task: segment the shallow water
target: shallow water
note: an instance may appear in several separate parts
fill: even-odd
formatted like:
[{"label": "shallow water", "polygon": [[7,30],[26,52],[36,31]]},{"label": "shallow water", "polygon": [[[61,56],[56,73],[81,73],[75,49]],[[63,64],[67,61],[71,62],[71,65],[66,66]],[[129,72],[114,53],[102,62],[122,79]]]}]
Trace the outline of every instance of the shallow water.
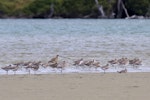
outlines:
[{"label": "shallow water", "polygon": [[62,55],[61,60],[65,60],[72,64],[73,60],[81,58],[88,59],[95,59],[99,61],[104,65],[108,62],[106,61],[116,58],[126,57],[131,59],[134,58],[140,58],[143,62],[143,66],[149,66],[150,64],[150,20],[112,20],[90,19],[1,19],[0,22],[0,63],[1,67],[7,64],[23,61],[36,61],[40,60],[46,63],[49,59],[57,54]]}]

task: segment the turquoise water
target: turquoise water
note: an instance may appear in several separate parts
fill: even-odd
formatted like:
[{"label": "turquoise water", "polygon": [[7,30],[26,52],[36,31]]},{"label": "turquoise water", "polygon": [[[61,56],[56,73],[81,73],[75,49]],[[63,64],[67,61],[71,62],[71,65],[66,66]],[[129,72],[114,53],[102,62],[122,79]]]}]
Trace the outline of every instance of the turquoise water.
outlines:
[{"label": "turquoise water", "polygon": [[61,55],[63,57],[62,60],[66,60],[71,63],[72,60],[81,58],[88,59],[95,59],[100,61],[104,64],[111,59],[124,57],[133,58],[137,57],[143,60],[145,66],[149,66],[150,62],[150,20],[112,20],[90,19],[1,19],[0,22],[0,65],[2,66],[7,64],[12,63],[23,61],[36,61],[40,60],[46,63],[49,59],[57,54]]}]

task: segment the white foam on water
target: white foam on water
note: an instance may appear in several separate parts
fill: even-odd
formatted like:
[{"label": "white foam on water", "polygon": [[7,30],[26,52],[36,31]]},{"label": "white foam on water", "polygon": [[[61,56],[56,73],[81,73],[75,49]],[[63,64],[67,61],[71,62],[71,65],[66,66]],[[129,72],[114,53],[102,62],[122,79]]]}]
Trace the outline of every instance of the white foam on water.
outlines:
[{"label": "white foam on water", "polygon": [[[30,70],[30,74],[60,74],[64,73],[62,74],[66,73],[64,74],[75,73],[104,73],[104,71],[100,68],[97,69],[97,70],[94,68],[81,68],[71,67],[67,67],[61,71],[61,69],[51,68],[42,68],[44,67],[41,68],[37,71]],[[143,72],[150,72],[150,67],[142,67],[144,66],[140,67],[136,69],[134,69],[130,67],[127,68],[127,73]],[[122,68],[111,68],[113,67],[109,68],[110,69],[106,70],[106,73],[111,73],[109,72],[114,73],[118,73],[116,72],[124,69]],[[23,74],[29,74],[29,71],[24,69],[18,69],[20,70],[16,71],[16,75]],[[5,71],[1,69],[0,70],[0,75],[6,75],[6,71]],[[8,75],[14,75],[14,72],[10,70],[8,73]]]}]

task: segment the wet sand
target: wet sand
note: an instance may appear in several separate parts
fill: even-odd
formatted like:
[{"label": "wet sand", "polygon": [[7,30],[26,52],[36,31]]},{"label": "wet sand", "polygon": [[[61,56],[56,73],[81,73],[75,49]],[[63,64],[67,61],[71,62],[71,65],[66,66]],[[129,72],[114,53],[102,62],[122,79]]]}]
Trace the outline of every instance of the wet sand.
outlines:
[{"label": "wet sand", "polygon": [[0,100],[144,100],[149,100],[150,98],[150,73],[130,73],[122,74],[114,73],[110,73],[102,74],[104,73],[90,74],[81,74],[74,73],[70,74],[58,74],[38,75],[1,75],[0,78]]}]

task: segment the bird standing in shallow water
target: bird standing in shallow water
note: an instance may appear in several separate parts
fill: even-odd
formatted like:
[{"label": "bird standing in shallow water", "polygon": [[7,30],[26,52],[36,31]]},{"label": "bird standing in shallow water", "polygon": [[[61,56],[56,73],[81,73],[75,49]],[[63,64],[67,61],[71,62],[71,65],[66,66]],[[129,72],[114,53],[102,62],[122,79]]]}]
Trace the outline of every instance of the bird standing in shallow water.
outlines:
[{"label": "bird standing in shallow water", "polygon": [[83,58],[80,59],[73,62],[75,63],[72,65],[79,65],[81,62],[82,60],[83,62]]},{"label": "bird standing in shallow water", "polygon": [[136,69],[141,65],[142,65],[142,60],[136,58],[132,60],[129,60],[129,64],[133,66],[133,68],[137,68]]},{"label": "bird standing in shallow water", "polygon": [[108,68],[109,70],[109,64],[105,64],[107,65],[101,67],[101,68],[104,72],[105,75],[105,72]]},{"label": "bird standing in shallow water", "polygon": [[8,71],[11,70],[11,65],[9,65],[5,67],[0,68],[6,71],[6,72],[8,76]]},{"label": "bird standing in shallow water", "polygon": [[58,64],[59,63],[53,63],[49,64],[51,66],[49,67],[56,68],[57,68]]},{"label": "bird standing in shallow water", "polygon": [[[118,60],[117,59],[113,59],[115,60],[111,60],[107,62],[109,63],[114,67],[115,64],[118,64]],[[116,67],[115,68],[116,70]]]},{"label": "bird standing in shallow water", "polygon": [[33,65],[32,68],[34,70],[34,74],[36,74],[36,71],[39,69],[39,65]]},{"label": "bird standing in shallow water", "polygon": [[58,59],[59,55],[56,55],[56,56],[49,61],[48,60],[48,65],[53,68],[57,68],[58,64]]},{"label": "bird standing in shallow water", "polygon": [[62,71],[66,66],[66,62],[64,61],[60,63],[59,63],[57,67],[57,68],[61,70],[61,74],[62,72]]},{"label": "bird standing in shallow water", "polygon": [[21,64],[14,64],[16,65],[11,68],[11,69],[14,73],[14,75],[16,75],[16,71],[19,69],[19,65]]},{"label": "bird standing in shallow water", "polygon": [[125,68],[124,70],[118,71],[116,72],[121,73],[127,73],[127,69]]},{"label": "bird standing in shallow water", "polygon": [[49,61],[47,62],[50,63],[58,63],[58,59],[59,55],[55,55],[57,56],[53,58]]},{"label": "bird standing in shallow water", "polygon": [[29,76],[30,74],[30,70],[32,69],[33,63],[31,62],[27,64],[25,68],[25,69],[29,71]]},{"label": "bird standing in shallow water", "polygon": [[90,61],[86,61],[85,60],[84,65],[89,66],[90,66],[94,63],[94,59]]},{"label": "bird standing in shallow water", "polygon": [[124,68],[126,68],[126,64],[127,66],[129,62],[128,58],[122,58],[118,60],[119,65],[120,65]]},{"label": "bird standing in shallow water", "polygon": [[95,62],[92,64],[95,68],[96,71],[97,69],[97,68],[101,67],[100,64],[100,62]]}]

